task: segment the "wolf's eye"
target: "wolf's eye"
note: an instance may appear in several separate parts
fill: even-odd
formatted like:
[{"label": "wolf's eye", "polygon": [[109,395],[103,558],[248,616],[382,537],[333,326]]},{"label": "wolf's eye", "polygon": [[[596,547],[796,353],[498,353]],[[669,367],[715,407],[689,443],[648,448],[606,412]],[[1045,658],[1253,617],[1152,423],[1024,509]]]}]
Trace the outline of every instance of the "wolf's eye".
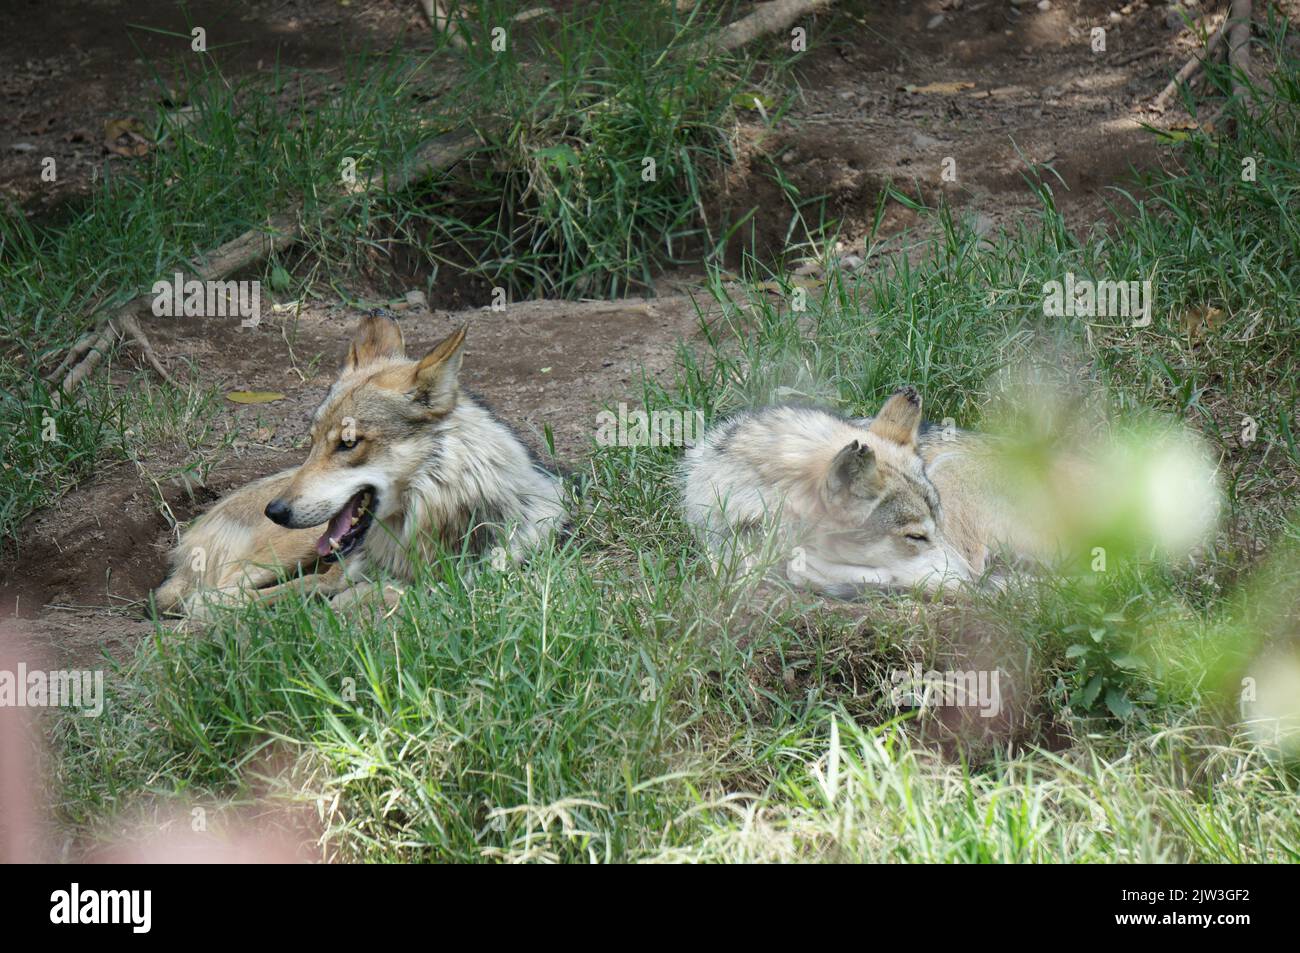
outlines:
[{"label": "wolf's eye", "polygon": [[341,439],[337,447],[337,451],[342,452],[350,451],[355,448],[358,442],[357,438],[349,440]]},{"label": "wolf's eye", "polygon": [[906,533],[906,539],[917,542],[929,542],[929,537],[923,533]]}]

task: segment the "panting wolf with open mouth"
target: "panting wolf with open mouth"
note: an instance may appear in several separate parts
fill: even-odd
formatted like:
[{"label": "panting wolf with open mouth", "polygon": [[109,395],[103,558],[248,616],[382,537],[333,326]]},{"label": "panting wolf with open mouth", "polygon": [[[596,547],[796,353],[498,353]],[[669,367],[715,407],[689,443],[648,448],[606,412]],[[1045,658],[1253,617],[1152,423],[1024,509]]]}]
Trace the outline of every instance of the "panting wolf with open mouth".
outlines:
[{"label": "panting wolf with open mouth", "polygon": [[567,521],[562,481],[534,460],[516,434],[458,386],[464,328],[457,330],[417,361],[406,358],[400,329],[394,320],[374,312],[361,321],[337,380],[313,416],[310,453],[302,466],[263,478],[226,496],[185,531],[172,558],[172,574],[153,596],[161,611],[194,615],[207,603],[273,599],[291,590],[337,594],[336,604],[355,601],[378,589],[377,575],[409,582],[416,575],[412,560],[430,560],[439,547],[481,553],[495,545],[517,560],[564,528]]},{"label": "panting wolf with open mouth", "polygon": [[[684,458],[679,475],[685,517],[714,557],[756,560],[763,545],[773,537],[784,556],[789,582],[837,598],[854,598],[875,587],[896,586],[938,588],[946,582],[979,580],[995,552],[1005,550],[1018,559],[1050,563],[1057,554],[1052,534],[1036,530],[998,485],[1000,476],[984,436],[923,426],[920,395],[910,385],[891,396],[874,418],[849,419],[813,407],[775,406],[740,413],[715,426]],[[1063,466],[1061,480],[1072,481],[1082,476]]]}]

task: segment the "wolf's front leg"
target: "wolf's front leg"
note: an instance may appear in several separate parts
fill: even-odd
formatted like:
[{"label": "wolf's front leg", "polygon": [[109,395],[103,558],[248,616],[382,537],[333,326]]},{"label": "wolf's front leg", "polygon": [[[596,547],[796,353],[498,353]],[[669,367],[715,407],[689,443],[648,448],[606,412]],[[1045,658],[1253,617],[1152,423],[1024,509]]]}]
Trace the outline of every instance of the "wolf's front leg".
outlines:
[{"label": "wolf's front leg", "polygon": [[397,607],[405,590],[391,583],[384,583],[372,581],[361,581],[342,590],[331,600],[331,606],[338,612],[348,612],[364,606],[382,607],[385,612],[391,611]]},{"label": "wolf's front leg", "polygon": [[255,601],[269,603],[277,601],[291,594],[306,596],[320,595],[328,598],[347,589],[350,585],[344,574],[341,566],[336,563],[323,573],[314,574],[297,577],[280,584],[251,591],[251,596]]},{"label": "wolf's front leg", "polygon": [[857,599],[865,588],[890,586],[895,583],[894,575],[885,570],[830,562],[804,550],[787,564],[787,577],[792,584],[832,597],[842,599]]}]

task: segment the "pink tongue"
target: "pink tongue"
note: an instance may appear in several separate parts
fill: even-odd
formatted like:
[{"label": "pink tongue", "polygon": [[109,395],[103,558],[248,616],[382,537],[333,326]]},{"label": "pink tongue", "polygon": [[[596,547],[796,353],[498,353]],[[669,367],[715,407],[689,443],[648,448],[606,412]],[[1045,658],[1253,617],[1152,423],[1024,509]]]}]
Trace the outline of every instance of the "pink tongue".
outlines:
[{"label": "pink tongue", "polygon": [[357,498],[350,499],[343,509],[332,518],[324,535],[318,540],[316,547],[318,554],[323,557],[329,555],[332,551],[331,540],[340,541],[344,535],[351,527],[351,522]]}]

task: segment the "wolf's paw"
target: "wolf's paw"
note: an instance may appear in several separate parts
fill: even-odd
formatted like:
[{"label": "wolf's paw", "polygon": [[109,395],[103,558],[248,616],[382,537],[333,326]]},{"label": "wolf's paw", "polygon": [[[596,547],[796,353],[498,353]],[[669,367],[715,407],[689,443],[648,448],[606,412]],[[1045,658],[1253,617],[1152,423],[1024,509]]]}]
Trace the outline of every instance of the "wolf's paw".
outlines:
[{"label": "wolf's paw", "polygon": [[331,607],[338,613],[357,613],[367,609],[381,611],[386,617],[398,607],[405,590],[391,583],[365,582],[346,589],[331,598]]}]

